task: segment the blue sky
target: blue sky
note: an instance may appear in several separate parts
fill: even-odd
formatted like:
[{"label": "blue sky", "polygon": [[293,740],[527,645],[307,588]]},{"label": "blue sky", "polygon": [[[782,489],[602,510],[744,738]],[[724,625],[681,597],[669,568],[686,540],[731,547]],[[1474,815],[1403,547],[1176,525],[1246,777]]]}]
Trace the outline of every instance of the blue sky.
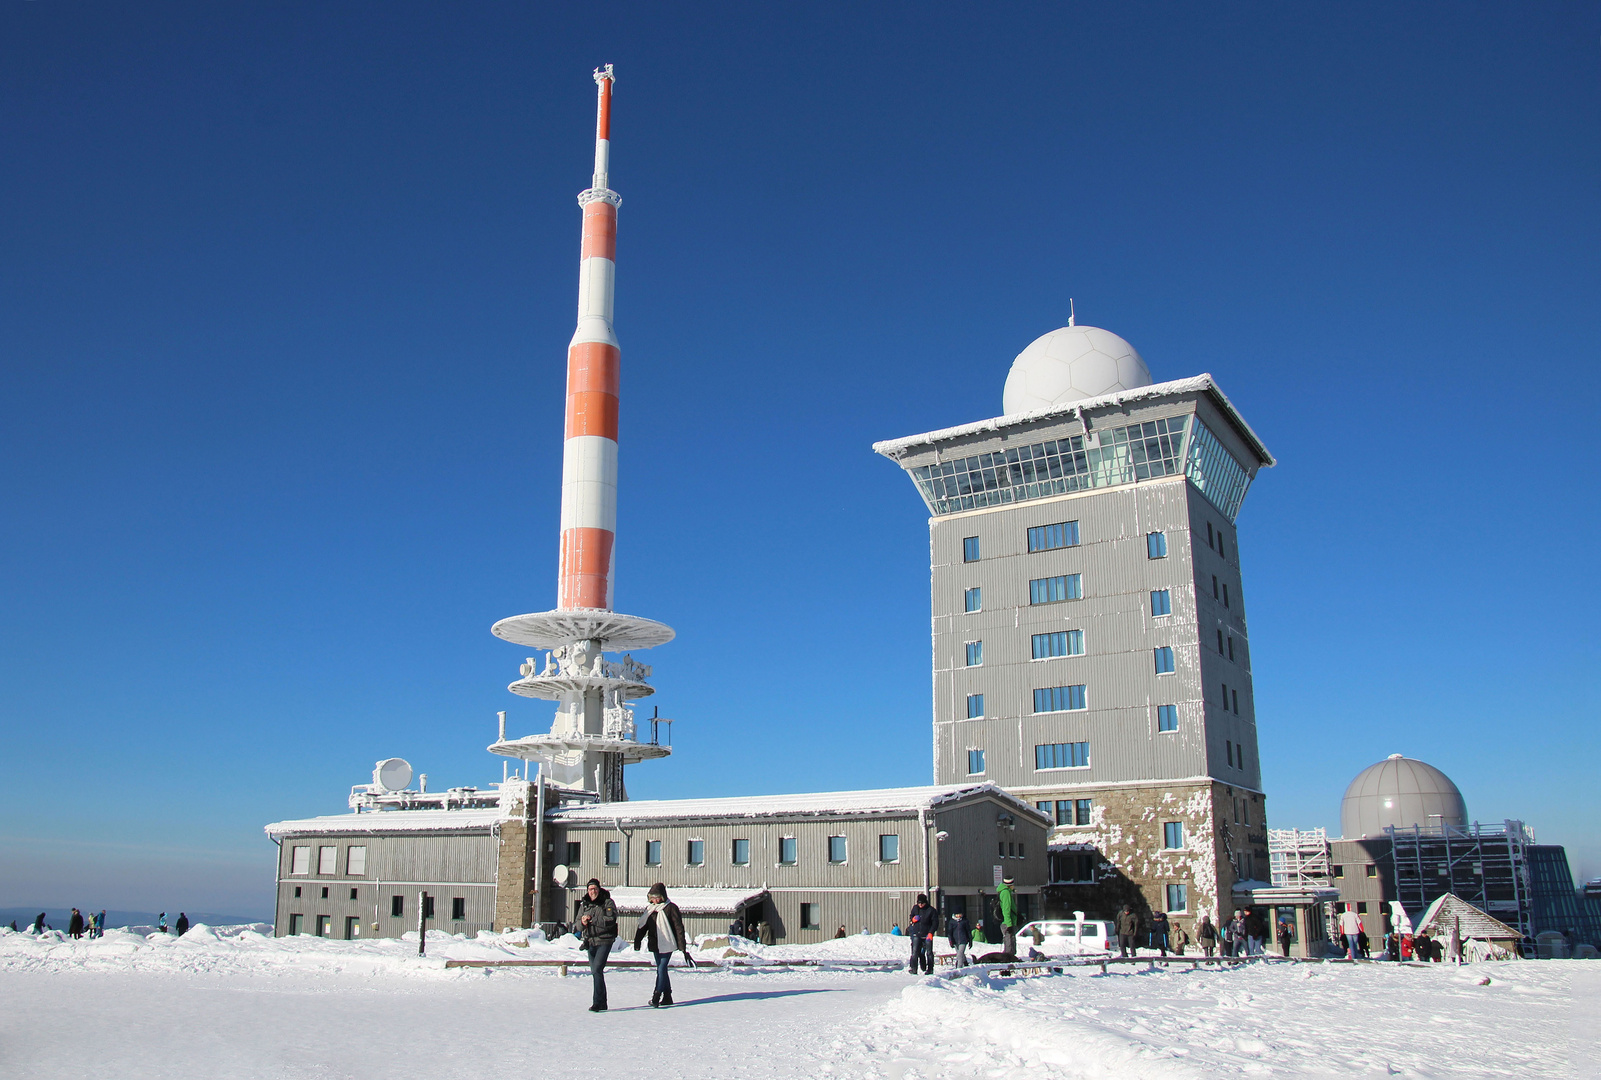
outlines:
[{"label": "blue sky", "polygon": [[926,515],[910,483],[870,442],[996,415],[1009,362],[1029,341],[1077,316],[1127,337],[1161,380],[1211,371],[1280,460],[1252,489],[1239,523],[1269,824],[1335,827],[1344,784],[1392,751],[1428,759],[1457,780],[1474,818],[1522,817],[1598,876],[1596,628],[1584,569],[1598,527],[1597,344],[1601,334],[1601,7],[1587,5],[619,5],[585,8],[389,4],[71,5],[45,0],[0,9],[0,343],[0,734],[8,791],[0,812],[0,903],[271,912],[269,820],[337,811],[377,758],[404,755],[438,787],[497,781],[501,762],[484,751],[501,708],[517,733],[544,729],[551,708],[506,694],[523,652],[488,635],[495,619],[553,604],[565,346],[574,320],[580,191],[589,181],[595,64],[618,65],[612,185],[621,192],[617,321],[624,357],[618,607],[673,624],[680,638],[652,655],[662,713],[676,717],[674,758],[630,773],[635,798],[924,784],[930,777]]}]

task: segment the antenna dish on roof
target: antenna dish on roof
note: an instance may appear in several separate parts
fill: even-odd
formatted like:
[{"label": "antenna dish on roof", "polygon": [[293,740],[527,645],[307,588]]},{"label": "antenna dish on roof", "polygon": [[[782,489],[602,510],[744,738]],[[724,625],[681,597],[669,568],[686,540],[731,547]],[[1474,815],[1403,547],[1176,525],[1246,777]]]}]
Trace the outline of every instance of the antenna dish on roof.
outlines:
[{"label": "antenna dish on roof", "polygon": [[412,767],[406,760],[396,757],[377,762],[373,774],[373,784],[386,793],[393,793],[404,791],[410,783],[413,775]]}]

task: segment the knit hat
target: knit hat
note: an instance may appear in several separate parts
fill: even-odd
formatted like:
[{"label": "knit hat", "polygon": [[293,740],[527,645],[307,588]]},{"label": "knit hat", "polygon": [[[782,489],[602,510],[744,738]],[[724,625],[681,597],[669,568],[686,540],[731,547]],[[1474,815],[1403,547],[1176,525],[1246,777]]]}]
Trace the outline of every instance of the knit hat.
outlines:
[{"label": "knit hat", "polygon": [[665,885],[659,882],[652,885],[648,891],[647,898],[654,896],[659,898],[663,901],[667,901],[667,893]]}]

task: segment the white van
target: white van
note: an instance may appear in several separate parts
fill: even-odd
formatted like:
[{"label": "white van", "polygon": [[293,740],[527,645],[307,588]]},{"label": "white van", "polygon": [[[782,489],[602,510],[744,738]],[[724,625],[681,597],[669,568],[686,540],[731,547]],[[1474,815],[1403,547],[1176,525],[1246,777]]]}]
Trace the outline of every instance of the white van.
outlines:
[{"label": "white van", "polygon": [[[1049,956],[1064,956],[1098,954],[1116,949],[1116,935],[1113,922],[1103,920],[1041,920],[1025,924],[1017,933],[1017,948],[1019,957],[1026,957],[1029,948],[1035,948]],[[1041,940],[1037,945],[1034,940],[1036,928],[1039,932]]]}]

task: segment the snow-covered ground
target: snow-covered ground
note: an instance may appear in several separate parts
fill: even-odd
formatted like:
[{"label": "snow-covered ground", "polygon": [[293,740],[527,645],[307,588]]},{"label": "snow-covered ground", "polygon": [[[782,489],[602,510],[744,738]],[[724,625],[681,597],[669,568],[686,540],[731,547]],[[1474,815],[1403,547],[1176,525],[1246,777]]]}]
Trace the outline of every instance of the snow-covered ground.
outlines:
[{"label": "snow-covered ground", "polygon": [[[0,931],[0,1077],[13,1078],[274,1077],[389,1077],[404,1069],[441,1077],[500,1075],[631,1078],[945,1077],[1476,1076],[1601,1077],[1601,961],[1498,962],[1461,968],[1392,965],[1270,964],[1227,970],[1081,969],[1041,978],[931,978],[835,968],[768,970],[722,968],[674,972],[677,1008],[649,1010],[650,974],[624,969],[610,974],[612,1011],[590,1015],[588,974],[561,978],[550,969],[444,969],[444,958],[578,958],[565,943],[430,937],[428,959],[416,958],[416,942],[271,939],[254,928],[196,929],[183,939],[113,931],[94,943]],[[769,959],[900,959],[907,941],[880,935],[805,946],[744,947]]]}]

